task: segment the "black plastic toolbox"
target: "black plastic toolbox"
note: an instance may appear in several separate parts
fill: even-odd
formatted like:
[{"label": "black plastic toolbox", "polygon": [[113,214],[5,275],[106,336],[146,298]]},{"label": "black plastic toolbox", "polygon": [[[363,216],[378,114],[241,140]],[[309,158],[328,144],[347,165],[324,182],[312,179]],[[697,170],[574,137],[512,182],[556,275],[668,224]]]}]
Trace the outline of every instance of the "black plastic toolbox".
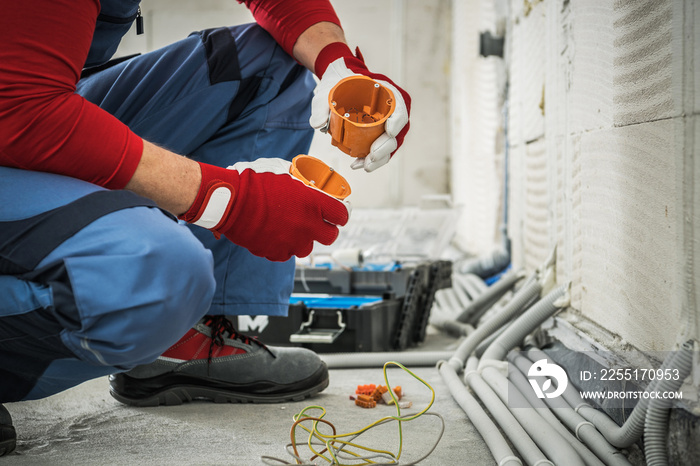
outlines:
[{"label": "black plastic toolbox", "polygon": [[302,346],[320,353],[335,352],[368,352],[401,350],[424,341],[431,307],[437,290],[451,286],[452,263],[440,260],[399,267],[390,271],[330,269],[326,268],[308,268],[297,270],[294,290],[287,317],[276,316],[247,318],[256,325],[241,325],[247,316],[239,316],[239,330],[271,345]]}]

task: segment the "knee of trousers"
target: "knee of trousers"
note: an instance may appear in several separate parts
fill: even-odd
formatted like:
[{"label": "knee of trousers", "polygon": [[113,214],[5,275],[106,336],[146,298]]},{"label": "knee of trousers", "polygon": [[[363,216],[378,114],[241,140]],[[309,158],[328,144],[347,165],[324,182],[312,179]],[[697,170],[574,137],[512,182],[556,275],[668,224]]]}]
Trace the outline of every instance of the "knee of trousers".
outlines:
[{"label": "knee of trousers", "polygon": [[209,309],[215,286],[211,252],[205,248],[184,225],[179,225],[156,209],[139,207],[112,213],[94,222],[72,240],[81,241],[81,237],[91,238],[90,244],[99,244],[102,252],[94,250],[84,255],[65,258],[63,262],[72,290],[71,303],[63,303],[64,313],[77,313],[79,324],[62,332],[62,340],[79,358],[93,363],[126,369],[152,361],[187,332]]}]

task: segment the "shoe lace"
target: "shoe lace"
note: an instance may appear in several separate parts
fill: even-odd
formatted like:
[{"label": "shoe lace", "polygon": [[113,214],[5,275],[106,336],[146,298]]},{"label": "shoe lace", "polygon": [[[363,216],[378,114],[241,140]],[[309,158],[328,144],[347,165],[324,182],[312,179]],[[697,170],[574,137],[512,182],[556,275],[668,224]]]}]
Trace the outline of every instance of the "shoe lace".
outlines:
[{"label": "shoe lace", "polygon": [[264,349],[274,358],[277,356],[263,343],[259,341],[256,337],[252,337],[238,332],[231,321],[225,316],[221,315],[216,316],[209,316],[206,325],[211,328],[211,341],[209,346],[208,363],[211,363],[214,347],[215,345],[220,347],[225,345],[225,338],[236,339],[247,345],[256,344],[260,346]]}]

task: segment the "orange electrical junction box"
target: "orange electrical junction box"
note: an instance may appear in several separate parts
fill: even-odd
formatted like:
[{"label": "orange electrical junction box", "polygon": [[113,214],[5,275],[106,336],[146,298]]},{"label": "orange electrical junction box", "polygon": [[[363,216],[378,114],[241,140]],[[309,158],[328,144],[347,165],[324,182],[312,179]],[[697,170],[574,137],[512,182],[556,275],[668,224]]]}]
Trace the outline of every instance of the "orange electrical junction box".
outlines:
[{"label": "orange electrical junction box", "polygon": [[329,95],[329,103],[331,111],[328,131],[331,135],[333,144],[347,154],[353,157],[365,157],[370,151],[370,146],[375,139],[384,132],[385,121],[393,113],[396,104],[392,91],[369,77],[356,75],[344,78],[332,89]]},{"label": "orange electrical junction box", "polygon": [[350,186],[346,179],[333,169],[322,161],[312,156],[300,154],[293,158],[290,173],[295,177],[299,179],[307,185],[315,187],[338,199],[342,200],[351,194]]}]

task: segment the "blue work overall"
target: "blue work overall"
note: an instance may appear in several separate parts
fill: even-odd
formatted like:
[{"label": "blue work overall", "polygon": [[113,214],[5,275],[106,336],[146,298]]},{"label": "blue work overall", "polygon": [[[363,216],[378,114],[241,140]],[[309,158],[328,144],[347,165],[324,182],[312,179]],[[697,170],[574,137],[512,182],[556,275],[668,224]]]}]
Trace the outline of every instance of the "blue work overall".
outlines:
[{"label": "blue work overall", "polygon": [[[124,191],[109,191],[86,182],[64,176],[0,167],[0,403],[45,397],[97,377],[153,361],[205,314],[285,315],[293,284],[294,260],[276,264],[255,256],[225,239],[216,240],[210,231],[180,223],[145,199]],[[308,123],[314,81],[312,75],[285,52],[257,24],[201,31],[165,48],[135,57],[81,78],[76,92],[120,119],[142,138],[198,161],[225,167],[239,161],[270,157],[290,158],[308,151],[313,132]]]}]

